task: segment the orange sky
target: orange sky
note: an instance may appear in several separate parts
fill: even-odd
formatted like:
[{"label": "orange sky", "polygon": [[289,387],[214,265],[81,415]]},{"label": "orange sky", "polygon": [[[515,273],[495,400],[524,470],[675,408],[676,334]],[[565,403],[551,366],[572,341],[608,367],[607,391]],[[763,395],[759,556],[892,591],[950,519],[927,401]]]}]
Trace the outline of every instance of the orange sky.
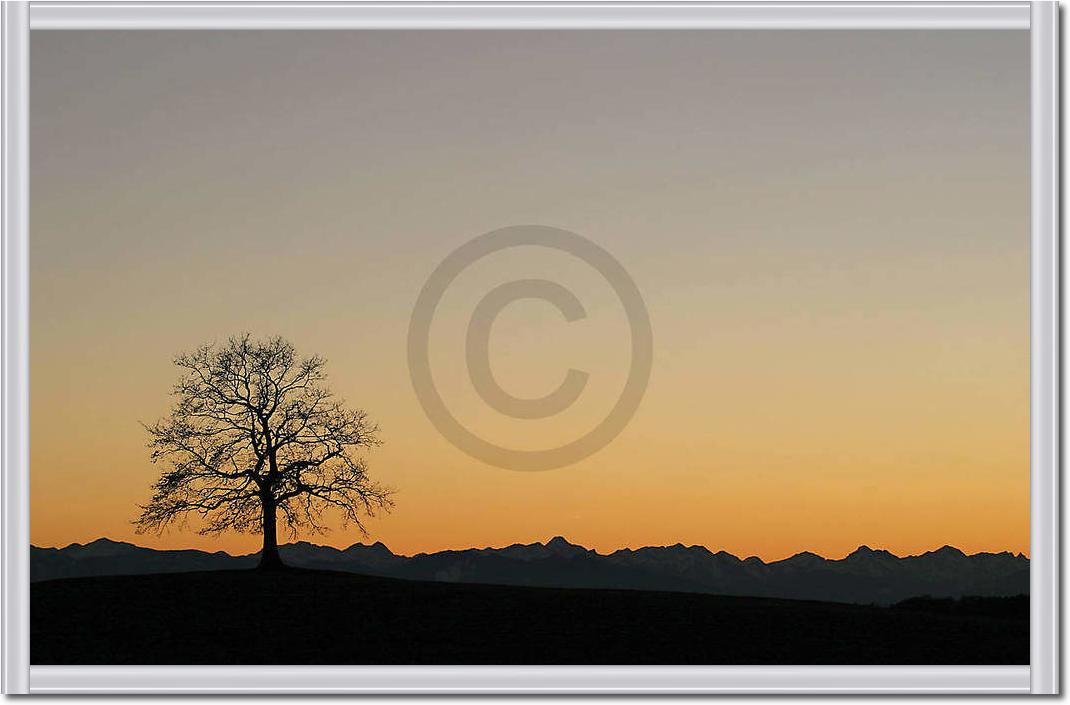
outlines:
[{"label": "orange sky", "polygon": [[[950,544],[968,551],[1028,551],[1028,40],[1026,32],[228,32],[34,32],[32,40],[31,540],[46,547],[105,536],[155,546],[256,551],[255,536],[202,537],[190,531],[135,537],[131,524],[155,477],[140,424],[167,413],[174,353],[242,331],[286,336],[303,352],[326,355],[333,389],[380,424],[384,445],[367,456],[374,477],[398,489],[395,512],[369,522],[370,538],[340,531],[307,539],[337,546],[378,539],[400,553],[544,540],[558,533],[599,551],[680,542],[775,560],[805,549],[838,558],[862,543],[906,555]],[[525,222],[567,227],[608,249],[631,274],[646,300],[654,332],[654,365],[647,394],[631,423],[612,444],[579,464],[539,474],[482,465],[448,444],[425,418],[409,383],[404,343],[411,307],[427,276],[448,252],[484,231]],[[439,387],[457,417],[488,440],[538,449],[573,438],[600,420],[618,395],[628,365],[627,326],[612,291],[589,267],[558,253],[528,248],[494,255],[468,269],[448,292],[433,328],[432,364]],[[569,324],[545,302],[519,302],[508,307],[494,325],[490,357],[498,381],[517,396],[541,396],[556,387],[569,367],[589,371],[588,389],[574,407],[546,421],[520,421],[499,416],[478,398],[464,372],[464,336],[470,311],[486,290],[528,276],[553,279],[578,294],[589,317]]]}]

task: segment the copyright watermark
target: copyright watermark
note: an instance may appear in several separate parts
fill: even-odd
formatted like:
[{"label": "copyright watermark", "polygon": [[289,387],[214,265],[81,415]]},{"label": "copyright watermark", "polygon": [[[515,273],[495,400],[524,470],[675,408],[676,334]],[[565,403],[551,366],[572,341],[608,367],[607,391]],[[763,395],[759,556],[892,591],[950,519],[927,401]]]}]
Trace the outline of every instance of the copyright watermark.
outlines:
[{"label": "copyright watermark", "polygon": [[[525,471],[540,471],[562,467],[586,458],[607,445],[625,428],[637,409],[647,387],[651,371],[653,342],[650,317],[637,285],[619,262],[603,248],[574,233],[553,227],[528,225],[502,228],[474,238],[449,254],[430,275],[417,299],[409,324],[407,353],[410,375],[416,395],[432,424],[452,444],[474,458],[502,468]],[[488,255],[511,248],[533,246],[557,250],[576,257],[598,272],[614,290],[626,315],[630,329],[631,360],[626,382],[608,414],[590,431],[567,443],[546,449],[524,450],[500,446],[472,432],[453,416],[434,384],[429,356],[430,330],[438,306],[447,289],[467,267]],[[587,314],[581,302],[568,288],[547,279],[519,279],[495,287],[478,302],[469,321],[465,343],[465,357],[472,385],[483,401],[501,414],[520,419],[540,419],[556,415],[573,405],[581,397],[589,378],[588,372],[569,368],[561,384],[552,392],[540,398],[518,398],[500,387],[490,371],[489,346],[491,327],[501,311],[512,302],[524,299],[537,299],[555,306],[567,322],[583,319]]]}]

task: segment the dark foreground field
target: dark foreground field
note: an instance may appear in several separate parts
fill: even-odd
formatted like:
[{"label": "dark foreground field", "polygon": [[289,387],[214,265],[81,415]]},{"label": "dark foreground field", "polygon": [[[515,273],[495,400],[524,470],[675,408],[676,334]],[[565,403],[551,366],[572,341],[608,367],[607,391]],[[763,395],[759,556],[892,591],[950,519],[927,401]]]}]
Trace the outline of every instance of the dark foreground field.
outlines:
[{"label": "dark foreground field", "polygon": [[1028,622],[1018,608],[987,610],[1004,616],[980,616],[964,609],[924,603],[910,609],[678,593],[613,590],[533,588],[407,581],[330,572],[292,570],[276,574],[236,571],[82,578],[32,584],[31,655],[32,664],[822,664],[1028,664]]}]

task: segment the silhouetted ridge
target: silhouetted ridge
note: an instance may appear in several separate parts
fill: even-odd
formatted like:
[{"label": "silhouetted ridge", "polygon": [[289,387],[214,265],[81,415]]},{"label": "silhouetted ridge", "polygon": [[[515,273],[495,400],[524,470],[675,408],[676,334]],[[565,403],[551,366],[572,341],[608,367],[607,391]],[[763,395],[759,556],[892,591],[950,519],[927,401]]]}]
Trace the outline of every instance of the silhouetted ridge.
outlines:
[{"label": "silhouetted ridge", "polygon": [[556,536],[544,545],[549,550],[559,556],[577,556],[585,554],[591,551],[579,545],[573,544],[561,536]]},{"label": "silhouetted ridge", "polygon": [[945,544],[943,547],[929,553],[936,555],[960,557],[966,557],[965,553],[959,549]]},{"label": "silhouetted ridge", "polygon": [[115,541],[105,538],[100,538],[85,544],[73,543],[61,550],[83,557],[120,555],[133,553],[141,549],[133,544]]},{"label": "silhouetted ridge", "polygon": [[[842,559],[828,559],[807,550],[769,564],[754,556],[743,560],[725,551],[712,552],[704,546],[678,544],[621,549],[605,555],[556,536],[544,543],[516,544],[501,548],[475,548],[402,556],[393,553],[386,545],[356,543],[343,550],[302,541],[280,546],[280,555],[289,566],[418,580],[573,588],[609,588],[688,592],[846,602],[890,604],[914,597],[1009,596],[1029,593],[1029,562],[1025,557],[1007,552],[967,555],[950,545],[918,555],[900,558],[887,551],[862,545]],[[251,568],[257,564],[258,554],[239,556],[198,551],[159,551],[101,538],[86,545],[72,544],[64,548],[31,548],[32,581],[84,576],[164,573]]]}]

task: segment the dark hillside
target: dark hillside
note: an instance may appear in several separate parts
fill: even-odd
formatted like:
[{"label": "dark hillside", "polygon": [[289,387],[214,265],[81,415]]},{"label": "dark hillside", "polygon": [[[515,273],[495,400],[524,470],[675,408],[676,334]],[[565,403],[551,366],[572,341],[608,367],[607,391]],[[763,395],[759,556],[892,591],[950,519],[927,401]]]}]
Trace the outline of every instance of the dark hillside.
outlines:
[{"label": "dark hillside", "polygon": [[540,588],[411,581],[323,571],[291,570],[273,574],[231,571],[80,578],[39,582],[32,585],[31,658],[33,664],[803,664],[1027,664],[1029,655],[1027,619],[964,613],[946,607],[914,609],[654,591]]}]

